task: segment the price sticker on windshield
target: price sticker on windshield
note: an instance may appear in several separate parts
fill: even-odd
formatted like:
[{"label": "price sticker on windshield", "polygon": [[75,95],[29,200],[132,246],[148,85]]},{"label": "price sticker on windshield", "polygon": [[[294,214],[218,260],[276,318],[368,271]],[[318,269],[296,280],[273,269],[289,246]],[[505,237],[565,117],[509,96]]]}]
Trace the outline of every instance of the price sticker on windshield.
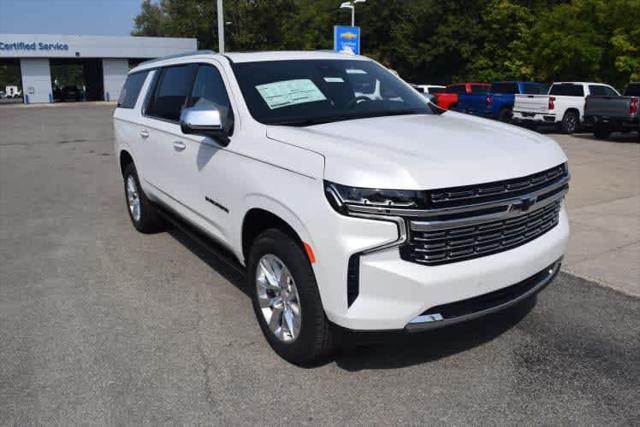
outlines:
[{"label": "price sticker on windshield", "polygon": [[256,88],[270,109],[275,109],[295,105],[326,100],[327,99],[317,86],[310,79],[296,79],[265,84],[256,86]]}]

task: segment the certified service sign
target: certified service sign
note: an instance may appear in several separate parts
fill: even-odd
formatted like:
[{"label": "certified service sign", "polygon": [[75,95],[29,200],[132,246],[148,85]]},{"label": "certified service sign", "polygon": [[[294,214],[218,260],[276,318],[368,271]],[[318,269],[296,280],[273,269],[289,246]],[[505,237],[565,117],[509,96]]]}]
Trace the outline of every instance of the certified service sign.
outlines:
[{"label": "certified service sign", "polygon": [[11,42],[13,43],[0,42],[0,50],[5,51],[35,51],[37,50],[42,51],[69,51],[69,45],[65,43],[61,43],[57,42],[56,43],[32,42],[22,42]]}]

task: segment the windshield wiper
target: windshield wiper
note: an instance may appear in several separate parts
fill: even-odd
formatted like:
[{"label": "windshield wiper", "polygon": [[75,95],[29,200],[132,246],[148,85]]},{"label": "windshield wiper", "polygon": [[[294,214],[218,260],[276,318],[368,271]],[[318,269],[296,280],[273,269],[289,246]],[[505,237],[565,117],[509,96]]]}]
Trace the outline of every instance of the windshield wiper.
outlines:
[{"label": "windshield wiper", "polygon": [[400,110],[398,111],[386,111],[372,112],[353,114],[344,114],[332,116],[315,118],[305,118],[277,121],[266,123],[270,125],[293,126],[298,126],[302,127],[333,122],[359,119],[368,118],[399,115],[422,114],[424,112],[417,110]]}]

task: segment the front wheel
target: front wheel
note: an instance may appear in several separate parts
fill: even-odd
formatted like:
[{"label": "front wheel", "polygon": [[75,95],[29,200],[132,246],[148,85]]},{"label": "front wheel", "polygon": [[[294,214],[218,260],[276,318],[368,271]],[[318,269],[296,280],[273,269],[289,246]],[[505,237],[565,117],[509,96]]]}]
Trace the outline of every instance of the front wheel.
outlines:
[{"label": "front wheel", "polygon": [[579,118],[576,112],[572,111],[567,111],[564,116],[561,123],[561,129],[563,133],[568,134],[573,134],[577,129],[579,122]]},{"label": "front wheel", "polygon": [[248,265],[248,285],[251,292],[253,308],[262,331],[270,346],[284,359],[295,364],[304,365],[316,363],[331,352],[332,348],[331,328],[325,315],[312,267],[301,245],[280,229],[269,229],[260,235],[251,247]]}]

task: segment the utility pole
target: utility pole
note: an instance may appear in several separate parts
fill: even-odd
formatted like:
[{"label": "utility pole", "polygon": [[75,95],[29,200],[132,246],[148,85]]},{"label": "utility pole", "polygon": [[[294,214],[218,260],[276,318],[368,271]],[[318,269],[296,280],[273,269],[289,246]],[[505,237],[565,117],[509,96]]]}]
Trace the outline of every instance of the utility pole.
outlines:
[{"label": "utility pole", "polygon": [[352,0],[350,1],[344,2],[340,5],[340,9],[341,8],[351,9],[351,26],[354,27],[355,25],[355,7],[357,3],[364,3],[367,1],[365,0]]},{"label": "utility pole", "polygon": [[224,13],[223,0],[217,0],[217,15],[218,33],[219,53],[222,54],[225,52],[224,33]]}]

